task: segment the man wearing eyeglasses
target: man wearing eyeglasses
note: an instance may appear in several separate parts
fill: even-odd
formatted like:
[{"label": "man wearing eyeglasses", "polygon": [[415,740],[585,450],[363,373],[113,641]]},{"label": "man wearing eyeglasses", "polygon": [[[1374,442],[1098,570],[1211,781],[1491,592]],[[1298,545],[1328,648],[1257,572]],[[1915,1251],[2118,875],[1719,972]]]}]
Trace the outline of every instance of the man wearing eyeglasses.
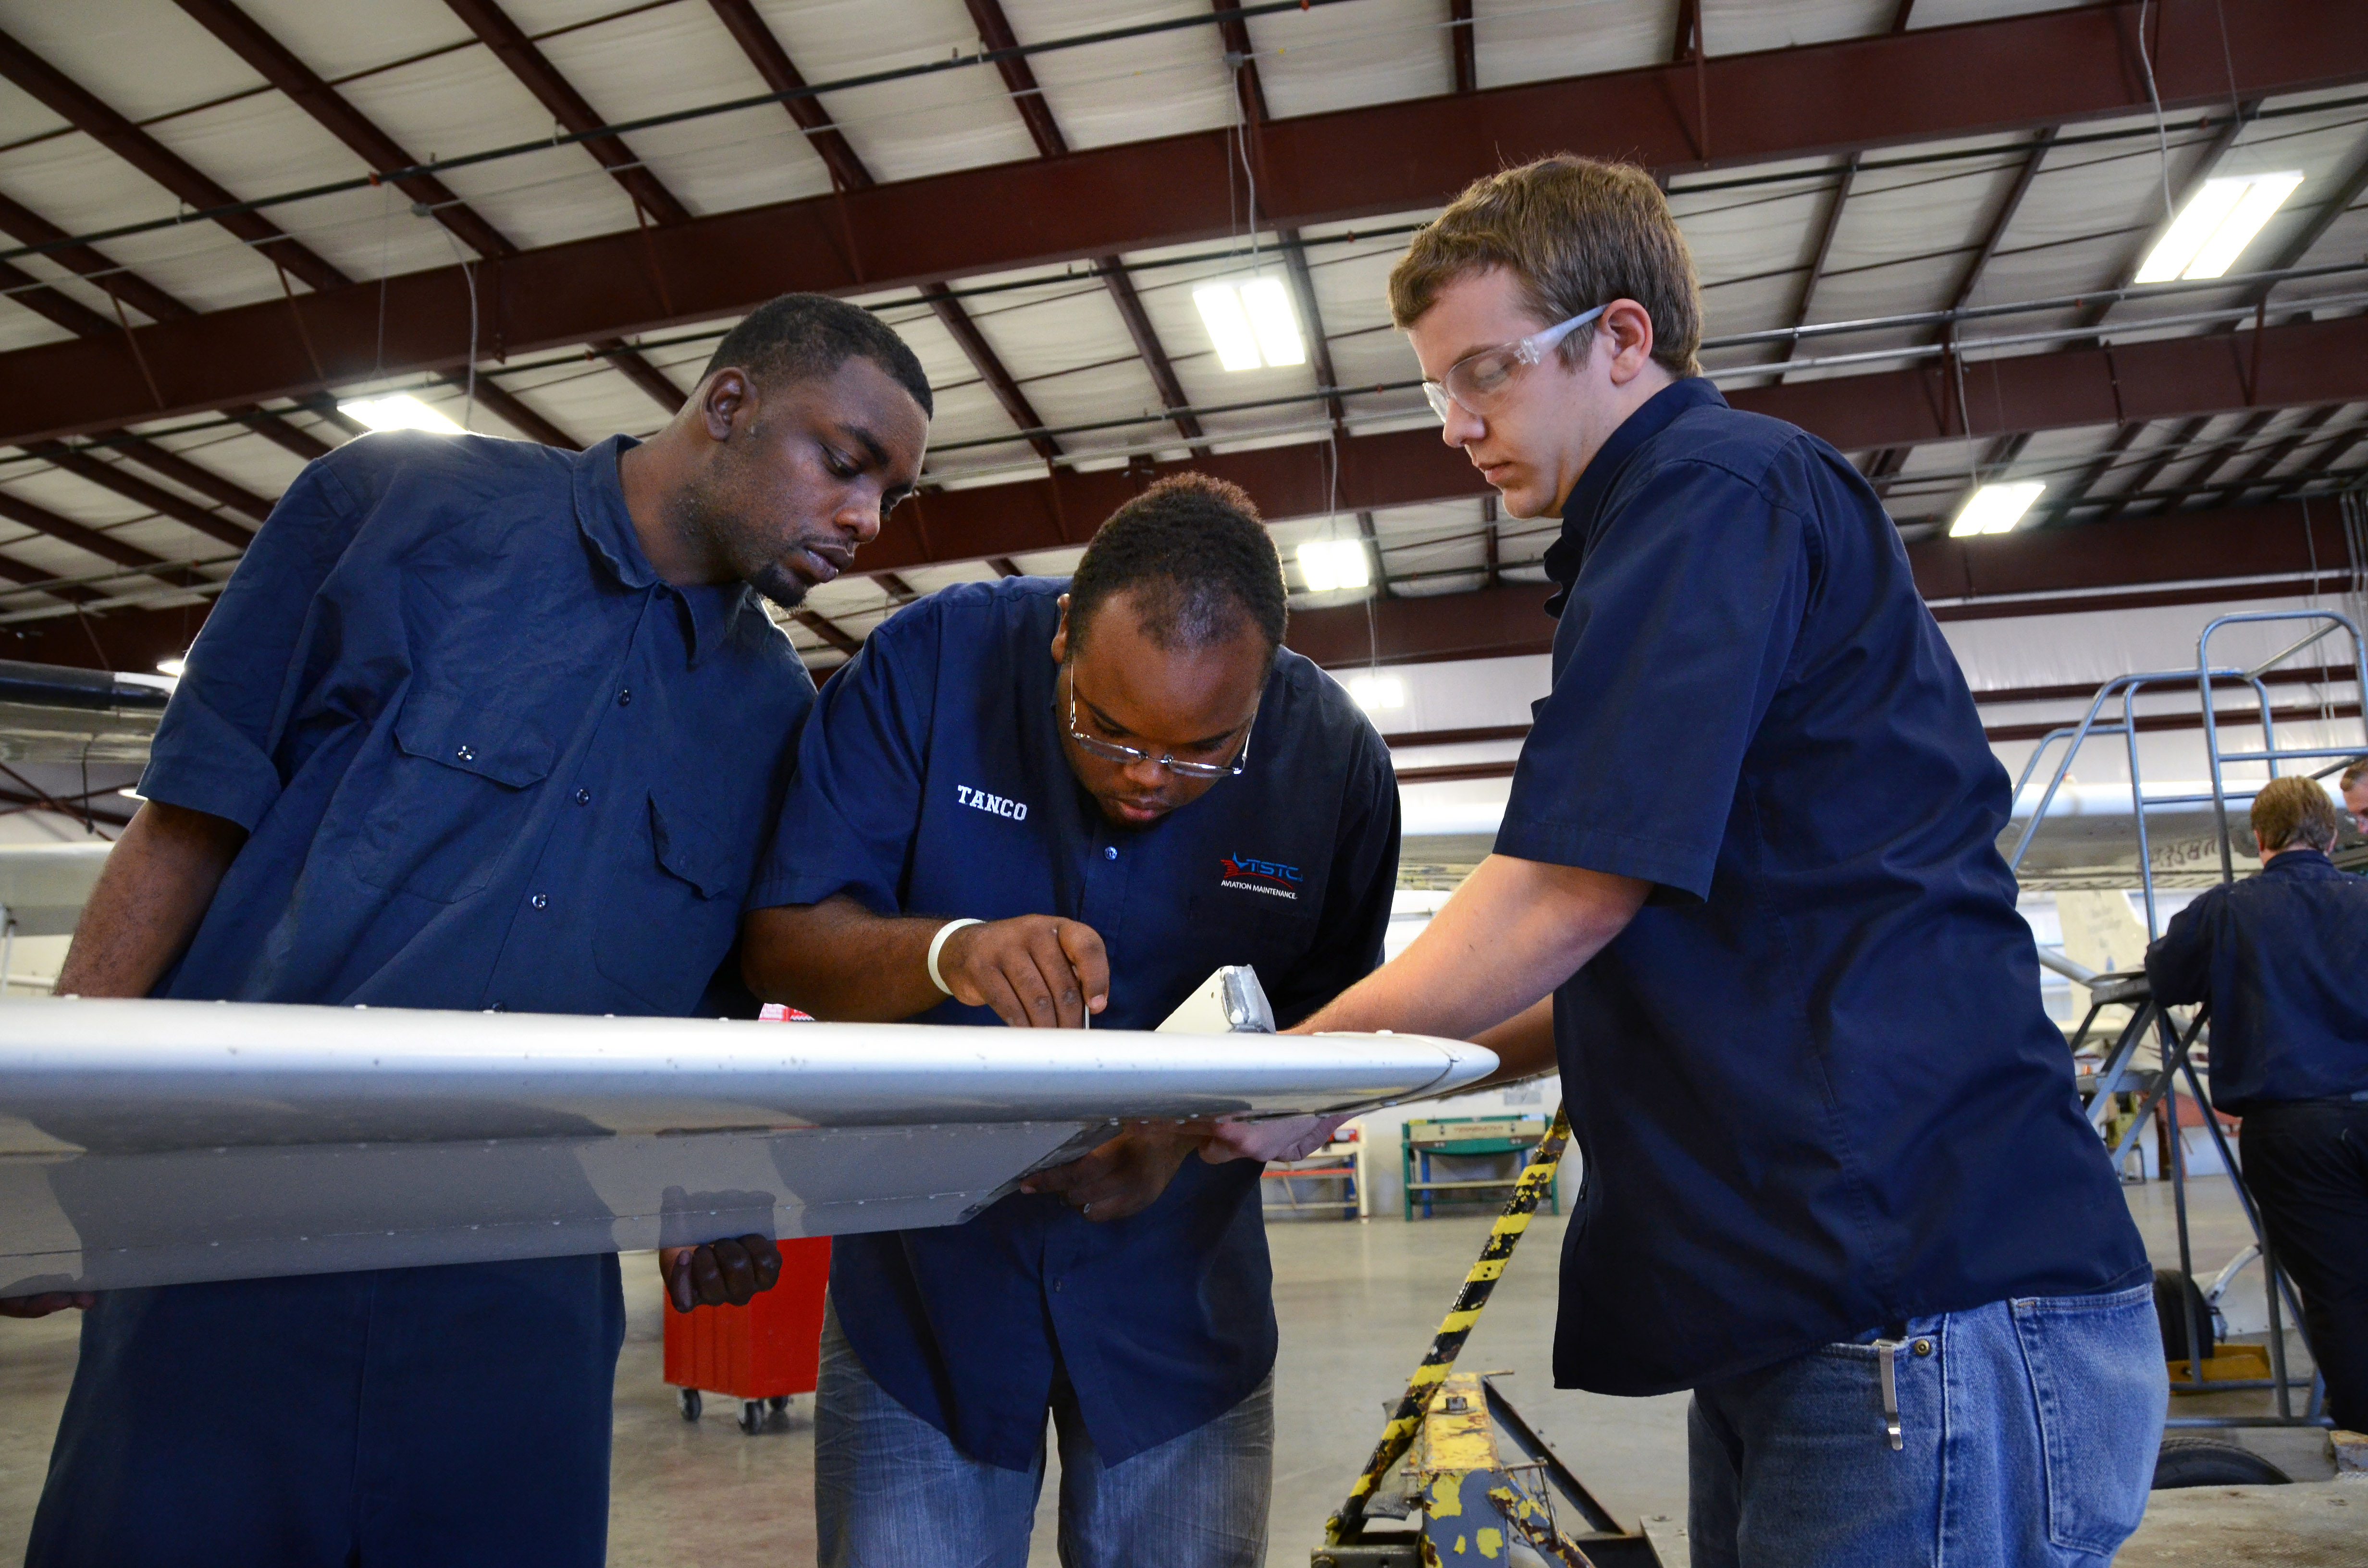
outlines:
[{"label": "man wearing eyeglasses", "polygon": [[[757,992],[826,1019],[1151,1029],[1221,965],[1252,964],[1282,1023],[1301,1019],[1378,963],[1397,869],[1398,801],[1385,745],[1338,685],[1282,644],[1287,608],[1280,558],[1245,494],[1190,473],[1156,485],[1112,515],[1069,580],[1021,577],[948,588],[898,612],[825,687],[745,930],[744,969]],[[1073,1568],[1256,1568],[1262,1561],[1271,1466],[1274,1321],[1258,1187],[1262,1134],[1134,1128],[955,1228],[842,1237],[836,1246],[815,1418],[820,1562],[861,1568],[960,1562],[1018,1568],[1027,1561],[1050,1412],[1061,1443],[1061,1558]]]},{"label": "man wearing eyeglasses", "polygon": [[1843,455],[1798,427],[1731,408],[1696,367],[1701,301],[1682,235],[1652,177],[1637,168],[1558,156],[1480,181],[1415,237],[1389,288],[1445,428],[1515,516],[1561,518],[1543,565],[1557,586],[1552,683],[1518,763],[1496,848],[1405,952],[1302,1027],[1477,1037],[1512,1075],[1559,1066],[1586,1183],[1568,1229],[1554,1355],[1557,1383],[1624,1395],[1690,1390],[1691,1546],[1696,1568],[1885,1568],[1957,1561],[2044,1568],[2105,1563],[2144,1511],[2167,1397],[2147,1261],[2100,1142],[2078,1112],[2069,1053],[2040,1006],[2035,948],[1996,842],[2009,787],[1879,499]]}]

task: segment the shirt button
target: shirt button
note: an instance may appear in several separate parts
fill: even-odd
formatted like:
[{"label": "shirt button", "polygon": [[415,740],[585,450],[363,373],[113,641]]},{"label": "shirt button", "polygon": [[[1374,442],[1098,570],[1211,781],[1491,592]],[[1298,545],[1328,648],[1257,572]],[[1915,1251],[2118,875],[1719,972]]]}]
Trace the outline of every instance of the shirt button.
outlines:
[{"label": "shirt button", "polygon": [[547,893],[536,892],[530,896],[529,902],[532,907],[539,910],[545,908],[548,903]]},{"label": "shirt button", "polygon": [[1104,853],[1106,858],[1113,860],[1118,858],[1118,851],[1114,846],[1105,847]]},{"label": "shirt button", "polygon": [[633,698],[630,688],[624,688],[620,691],[617,698],[618,706],[629,706]]},{"label": "shirt button", "polygon": [[459,761],[466,762],[473,760],[475,755],[472,748],[465,744],[457,748],[457,757]]},{"label": "shirt button", "polygon": [[575,793],[573,799],[579,806],[589,804],[592,797],[588,789],[579,788]]}]

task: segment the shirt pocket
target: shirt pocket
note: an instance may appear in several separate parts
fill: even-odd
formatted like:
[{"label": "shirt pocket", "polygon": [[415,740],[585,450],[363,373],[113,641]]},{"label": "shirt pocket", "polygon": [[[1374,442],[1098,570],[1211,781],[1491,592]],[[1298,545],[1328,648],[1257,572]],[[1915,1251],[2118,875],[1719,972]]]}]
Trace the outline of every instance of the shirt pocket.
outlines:
[{"label": "shirt pocket", "polygon": [[1201,892],[1191,900],[1188,909],[1188,947],[1196,950],[1190,983],[1195,985],[1219,967],[1247,963],[1257,970],[1262,986],[1271,994],[1308,955],[1315,942],[1317,912],[1313,892],[1302,892],[1297,902],[1234,890],[1219,889]]},{"label": "shirt pocket", "polygon": [[358,877],[370,885],[440,903],[453,903],[484,890],[503,856],[518,839],[552,764],[555,748],[547,734],[514,715],[505,715],[500,700],[489,694],[416,688],[405,699],[393,726],[393,750],[380,790],[365,814]]},{"label": "shirt pocket", "polygon": [[613,886],[615,914],[597,926],[593,944],[595,960],[603,974],[658,1013],[679,1016],[690,1014],[732,943],[753,852],[717,826],[714,807],[700,811],[681,790],[653,788],[647,794],[637,830],[625,846]]}]

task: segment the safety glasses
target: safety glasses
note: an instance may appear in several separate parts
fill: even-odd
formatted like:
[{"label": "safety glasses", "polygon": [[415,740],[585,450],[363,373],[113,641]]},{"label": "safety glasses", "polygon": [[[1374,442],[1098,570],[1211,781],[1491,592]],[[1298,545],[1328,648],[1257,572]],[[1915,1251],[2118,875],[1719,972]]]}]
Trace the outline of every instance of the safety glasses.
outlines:
[{"label": "safety glasses", "polygon": [[1485,416],[1522,372],[1538,363],[1570,333],[1600,317],[1606,307],[1600,305],[1521,339],[1475,352],[1453,363],[1440,380],[1422,382],[1428,403],[1443,424],[1449,419],[1451,401],[1476,416]]},{"label": "safety glasses", "polygon": [[[1089,754],[1112,762],[1131,766],[1153,759],[1147,751],[1085,733],[1078,725],[1074,677],[1070,682],[1068,725],[1069,736]],[[1240,775],[1246,768],[1250,725],[1245,725],[1241,748],[1230,764],[1179,761],[1172,754],[1164,754],[1156,759],[1159,766],[1178,776],[1198,778],[1213,778]]]}]

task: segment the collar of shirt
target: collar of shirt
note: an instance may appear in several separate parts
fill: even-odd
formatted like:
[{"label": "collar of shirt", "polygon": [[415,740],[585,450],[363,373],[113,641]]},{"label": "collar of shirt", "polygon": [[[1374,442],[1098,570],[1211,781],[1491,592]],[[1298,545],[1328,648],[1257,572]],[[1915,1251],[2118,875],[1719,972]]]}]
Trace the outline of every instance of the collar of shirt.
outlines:
[{"label": "collar of shirt", "polygon": [[1725,401],[1712,381],[1693,376],[1675,382],[1650,398],[1615,429],[1584,469],[1563,508],[1564,528],[1560,538],[1546,551],[1543,564],[1558,589],[1544,607],[1549,614],[1558,617],[1583,562],[1586,537],[1627,460],[1641,445],[1692,408],[1713,404],[1725,407]]},{"label": "collar of shirt", "polygon": [[737,616],[748,608],[753,592],[746,584],[677,585],[661,578],[643,552],[621,490],[620,460],[623,452],[642,443],[620,433],[597,443],[575,456],[573,492],[577,526],[595,554],[623,586],[638,590],[655,586],[673,595],[684,608],[690,625],[691,663],[695,667],[730,631]]},{"label": "collar of shirt", "polygon": [[2292,874],[2315,875],[2322,872],[2332,873],[2336,870],[2328,855],[2314,847],[2297,846],[2276,852],[2263,867],[2263,872],[2278,871]]}]

